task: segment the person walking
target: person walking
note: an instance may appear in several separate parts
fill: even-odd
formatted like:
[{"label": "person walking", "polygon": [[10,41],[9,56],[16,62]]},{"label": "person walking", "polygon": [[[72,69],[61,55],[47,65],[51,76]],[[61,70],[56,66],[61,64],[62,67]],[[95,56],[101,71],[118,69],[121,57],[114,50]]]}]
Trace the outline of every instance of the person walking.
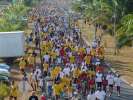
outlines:
[{"label": "person walking", "polygon": [[96,74],[96,87],[99,88],[100,87],[101,89],[102,85],[102,79],[103,75],[99,70]]},{"label": "person walking", "polygon": [[95,92],[96,100],[106,100],[106,95],[105,90],[104,92],[101,88],[97,88],[99,89]]},{"label": "person walking", "polygon": [[120,96],[120,86],[121,84],[120,75],[118,75],[114,77],[114,80],[115,86],[117,89],[117,95]]},{"label": "person walking", "polygon": [[109,96],[111,96],[113,92],[114,79],[114,76],[112,72],[109,72],[109,75],[108,73],[106,79],[108,80],[109,92]]},{"label": "person walking", "polygon": [[105,75],[102,80],[102,88],[106,93],[107,91],[108,79],[107,81]]},{"label": "person walking", "polygon": [[96,97],[94,92],[92,90],[91,93],[88,94],[87,99],[88,100],[96,100]]},{"label": "person walking", "polygon": [[11,86],[10,92],[10,96],[9,100],[17,100],[18,95],[19,91],[18,93],[18,87],[16,83],[14,82],[16,81],[12,81]]}]

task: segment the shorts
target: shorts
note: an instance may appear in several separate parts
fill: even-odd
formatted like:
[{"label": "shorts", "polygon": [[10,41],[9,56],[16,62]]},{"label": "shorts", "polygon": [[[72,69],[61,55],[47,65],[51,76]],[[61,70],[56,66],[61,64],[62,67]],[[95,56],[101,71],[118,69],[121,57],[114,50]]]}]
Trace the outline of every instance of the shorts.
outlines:
[{"label": "shorts", "polygon": [[113,88],[113,84],[112,86],[110,83],[109,88]]},{"label": "shorts", "polygon": [[117,86],[117,91],[120,91],[120,86]]}]

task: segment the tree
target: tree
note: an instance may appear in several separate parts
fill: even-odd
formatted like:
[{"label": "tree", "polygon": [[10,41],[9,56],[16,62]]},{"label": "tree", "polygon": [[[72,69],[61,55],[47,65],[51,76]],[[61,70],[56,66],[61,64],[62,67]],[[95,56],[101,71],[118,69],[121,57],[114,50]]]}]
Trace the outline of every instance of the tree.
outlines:
[{"label": "tree", "polygon": [[[108,32],[115,38],[116,42],[116,47],[120,48],[125,45],[127,45],[127,42],[131,41],[132,37],[133,29],[132,31],[132,26],[131,21],[132,23],[132,17],[131,17],[133,12],[132,7],[133,9],[133,1],[131,0],[78,0],[78,2],[75,2],[74,7],[73,7],[75,11],[80,12],[81,10],[79,9],[82,9],[82,12],[84,16],[84,18],[89,20],[89,23],[94,25],[99,24],[102,26],[106,26],[106,29],[110,31]],[[85,8],[83,10],[82,7],[83,4]],[[126,21],[123,21],[124,20]]]},{"label": "tree", "polygon": [[7,8],[3,10],[3,14],[0,18],[0,31],[3,31],[1,32],[6,31],[11,31],[24,30],[24,29],[26,26],[27,22],[23,21],[23,17],[25,17],[26,16],[28,11],[29,11],[29,8],[25,6],[21,3],[22,4],[18,4],[12,5]]},{"label": "tree", "polygon": [[0,100],[4,100],[5,97],[9,96],[9,91],[10,93],[9,87],[3,83],[0,83]]},{"label": "tree", "polygon": [[121,23],[117,31],[117,33],[118,41],[117,39],[118,43],[117,46],[120,48],[125,45],[131,45],[131,43],[133,39],[133,14],[129,14],[125,16],[121,19]]}]

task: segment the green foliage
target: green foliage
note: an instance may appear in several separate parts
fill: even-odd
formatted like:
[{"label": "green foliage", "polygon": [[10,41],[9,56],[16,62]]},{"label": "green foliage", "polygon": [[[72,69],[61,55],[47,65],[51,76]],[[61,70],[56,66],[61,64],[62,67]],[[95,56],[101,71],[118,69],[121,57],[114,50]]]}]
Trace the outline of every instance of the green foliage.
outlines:
[{"label": "green foliage", "polygon": [[[102,25],[106,25],[108,30],[112,33],[109,34],[114,35],[113,30],[114,32],[114,23],[115,21],[116,32],[117,46],[120,48],[125,45],[130,44],[129,42],[131,42],[133,34],[133,5],[133,1],[131,0],[79,0],[81,1],[77,0],[80,2],[75,1],[75,5],[74,3],[73,7],[75,11],[80,12],[82,11],[82,15],[84,15],[84,18],[89,20],[91,23],[92,24],[94,24],[98,23]],[[85,5],[85,7],[83,10],[83,6],[81,5]]]},{"label": "green foliage", "polygon": [[3,15],[4,16],[0,17],[0,30],[1,32],[6,31],[11,31],[24,30],[25,26],[26,28],[26,23],[23,19],[23,17],[25,17],[29,9],[29,8],[22,4],[14,4],[16,5],[12,5],[7,8],[3,10]]},{"label": "green foliage", "polygon": [[43,0],[24,0],[24,4],[27,6],[34,6],[36,5],[41,1]]},{"label": "green foliage", "polygon": [[75,2],[72,7],[72,9],[76,11],[76,12],[80,12],[81,10],[81,6],[80,2]]},{"label": "green foliage", "polygon": [[5,97],[9,96],[9,93],[10,91],[8,86],[2,83],[0,83],[0,100],[4,100]]},{"label": "green foliage", "polygon": [[133,14],[129,14],[125,16],[121,19],[121,23],[120,26],[117,31],[118,44],[117,44],[120,49],[124,44],[128,44],[128,43],[132,42],[133,38]]}]

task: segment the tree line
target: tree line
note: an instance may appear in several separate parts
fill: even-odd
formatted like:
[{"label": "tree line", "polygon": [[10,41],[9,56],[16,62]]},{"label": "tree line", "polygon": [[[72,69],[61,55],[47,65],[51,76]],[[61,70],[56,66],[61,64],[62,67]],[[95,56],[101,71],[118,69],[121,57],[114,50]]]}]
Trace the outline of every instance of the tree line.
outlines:
[{"label": "tree line", "polygon": [[97,25],[101,25],[103,30],[108,30],[107,34],[108,33],[110,33],[116,40],[116,47],[119,48],[120,48],[126,45],[131,46],[133,42],[133,5],[133,1],[131,0],[74,0],[73,3],[72,9],[77,12],[81,13],[84,19],[85,20],[92,24],[97,28]]}]

